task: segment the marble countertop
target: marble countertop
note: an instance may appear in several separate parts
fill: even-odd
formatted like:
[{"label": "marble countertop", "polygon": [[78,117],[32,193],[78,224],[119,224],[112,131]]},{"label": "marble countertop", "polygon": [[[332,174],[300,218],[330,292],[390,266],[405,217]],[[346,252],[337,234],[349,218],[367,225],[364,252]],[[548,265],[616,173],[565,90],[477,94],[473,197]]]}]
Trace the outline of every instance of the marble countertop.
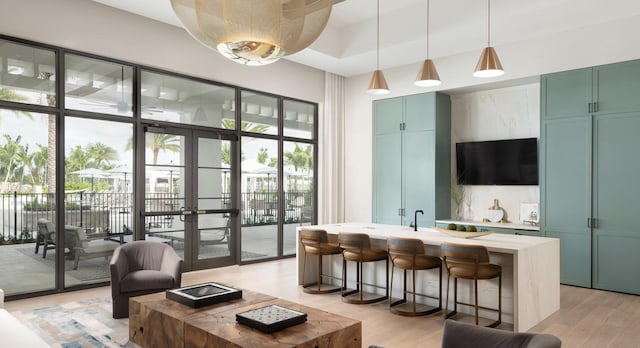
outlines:
[{"label": "marble countertop", "polygon": [[539,231],[540,229],[538,225],[534,225],[517,223],[509,223],[511,222],[503,223],[499,223],[476,221],[454,220],[436,220],[436,223],[443,223],[448,224],[450,223],[466,225],[472,225],[484,227],[504,228],[524,230],[535,231]]},{"label": "marble countertop", "polygon": [[372,239],[386,239],[390,237],[418,238],[431,245],[439,245],[445,242],[467,244],[478,244],[486,246],[491,251],[512,254],[516,254],[521,250],[547,243],[552,243],[557,241],[551,238],[494,233],[473,238],[462,238],[456,237],[440,232],[436,229],[424,227],[419,227],[417,232],[411,227],[406,226],[388,225],[369,223],[342,223],[313,226],[307,226],[320,228],[325,230],[331,235],[335,235],[341,232],[348,232],[367,233]]}]

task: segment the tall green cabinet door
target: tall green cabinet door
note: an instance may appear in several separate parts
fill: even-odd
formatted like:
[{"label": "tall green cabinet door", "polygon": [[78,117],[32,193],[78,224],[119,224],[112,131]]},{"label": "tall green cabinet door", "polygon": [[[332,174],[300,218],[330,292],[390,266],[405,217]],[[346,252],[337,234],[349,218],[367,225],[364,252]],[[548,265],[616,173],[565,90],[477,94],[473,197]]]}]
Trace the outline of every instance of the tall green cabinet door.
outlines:
[{"label": "tall green cabinet door", "polygon": [[640,294],[640,229],[638,225],[640,186],[638,179],[640,171],[639,151],[640,147],[640,113],[619,113],[614,115],[597,116],[594,125],[594,215],[595,221],[593,242],[594,246],[594,273],[594,288]]},{"label": "tall green cabinet door", "polygon": [[541,115],[542,119],[551,119],[584,115],[590,112],[590,104],[593,100],[592,85],[592,68],[586,68],[545,75],[541,77]]},{"label": "tall green cabinet door", "polygon": [[591,287],[591,231],[588,220],[591,216],[591,138],[592,132],[591,117],[585,117],[561,119],[543,122],[541,129],[541,215],[541,228],[547,237],[560,238],[561,283],[573,285]]},{"label": "tall green cabinet door", "polygon": [[599,113],[610,113],[640,111],[640,60],[632,61],[601,66],[594,68],[594,85],[596,86],[594,99],[598,102],[596,111]]},{"label": "tall green cabinet door", "polygon": [[405,132],[403,139],[403,185],[405,214],[402,225],[410,225],[414,220],[415,210],[422,210],[424,214],[418,216],[418,225],[421,226],[431,227],[435,226],[435,172],[434,168],[435,160],[435,139],[433,130],[427,131]]},{"label": "tall green cabinet door", "polygon": [[401,157],[402,145],[402,136],[400,128],[403,118],[403,105],[402,98],[392,98],[373,102],[373,109],[373,204],[372,219],[374,223],[399,225],[403,221],[400,212],[402,205],[402,194],[401,190],[402,178],[402,161]]}]

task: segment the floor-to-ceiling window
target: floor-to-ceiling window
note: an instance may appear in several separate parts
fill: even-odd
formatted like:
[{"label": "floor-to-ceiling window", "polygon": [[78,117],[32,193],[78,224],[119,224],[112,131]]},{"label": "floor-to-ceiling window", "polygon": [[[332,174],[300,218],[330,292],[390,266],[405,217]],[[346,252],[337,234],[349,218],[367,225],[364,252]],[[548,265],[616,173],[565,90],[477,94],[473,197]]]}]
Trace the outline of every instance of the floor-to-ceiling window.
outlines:
[{"label": "floor-to-ceiling window", "polygon": [[316,104],[249,90],[84,53],[13,38],[0,37],[0,266],[0,285],[10,297],[70,289],[81,286],[107,283],[109,257],[118,245],[142,238],[172,245],[185,260],[187,270],[284,257],[295,254],[295,227],[315,222]]},{"label": "floor-to-ceiling window", "polygon": [[56,121],[58,117],[55,81],[56,54],[54,50],[35,47],[5,40],[0,40],[0,135],[0,244],[0,286],[8,294],[17,294],[54,289],[56,285],[53,269],[55,262],[56,222],[57,218],[55,210],[56,202]]}]

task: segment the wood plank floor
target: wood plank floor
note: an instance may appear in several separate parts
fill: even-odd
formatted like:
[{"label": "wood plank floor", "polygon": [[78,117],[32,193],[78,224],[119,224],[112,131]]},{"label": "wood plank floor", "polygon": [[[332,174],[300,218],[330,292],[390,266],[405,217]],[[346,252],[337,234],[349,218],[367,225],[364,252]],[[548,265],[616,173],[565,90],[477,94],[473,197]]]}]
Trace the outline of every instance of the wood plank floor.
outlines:
[{"label": "wood plank floor", "polygon": [[[209,270],[185,273],[183,277],[183,285],[215,281],[241,288],[254,290],[363,321],[363,348],[373,344],[387,347],[440,347],[443,320],[440,315],[413,318],[394,315],[389,312],[387,302],[370,305],[355,305],[343,303],[339,294],[313,295],[304,293],[296,283],[296,263],[295,258],[242,266],[233,266]],[[557,335],[563,342],[563,347],[640,347],[640,296],[629,295],[567,286],[561,286],[561,309],[532,329],[531,332],[543,332]],[[110,295],[110,287],[97,288],[16,301],[7,302],[5,306],[7,310],[14,311],[40,307],[55,303],[60,303]]]}]

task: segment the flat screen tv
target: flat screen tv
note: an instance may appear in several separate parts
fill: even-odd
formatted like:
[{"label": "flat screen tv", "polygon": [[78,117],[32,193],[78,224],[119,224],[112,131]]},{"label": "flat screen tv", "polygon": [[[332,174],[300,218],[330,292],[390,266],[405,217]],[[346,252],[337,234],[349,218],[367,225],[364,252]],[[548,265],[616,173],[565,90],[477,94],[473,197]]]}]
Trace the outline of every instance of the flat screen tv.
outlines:
[{"label": "flat screen tv", "polygon": [[527,138],[523,139],[516,139],[489,141],[456,143],[457,174],[459,183],[465,185],[538,185],[538,147],[537,138]]}]

